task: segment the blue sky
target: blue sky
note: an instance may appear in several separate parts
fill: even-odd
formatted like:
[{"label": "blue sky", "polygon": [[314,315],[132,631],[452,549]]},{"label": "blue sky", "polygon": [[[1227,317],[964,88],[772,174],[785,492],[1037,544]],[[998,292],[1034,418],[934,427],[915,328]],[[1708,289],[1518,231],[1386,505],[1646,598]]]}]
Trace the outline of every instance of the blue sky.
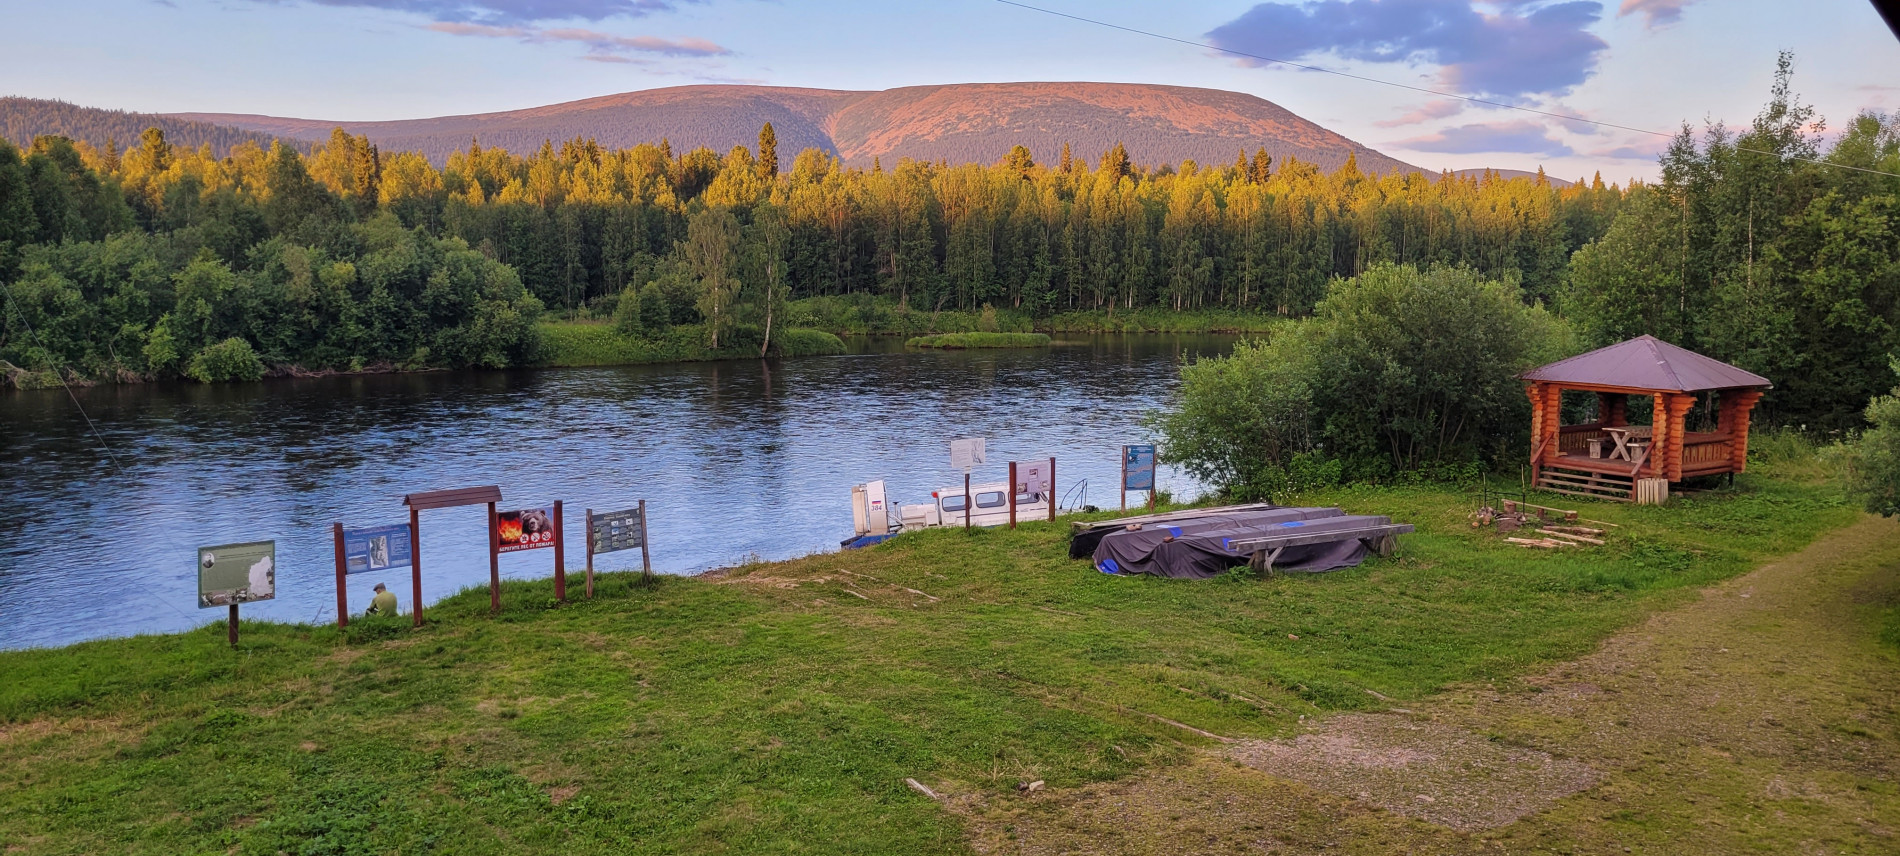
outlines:
[{"label": "blue sky", "polygon": [[[100,0],[93,2],[17,4],[0,35],[0,92],[151,112],[206,111],[357,120],[406,118],[522,108],[630,90],[715,81],[859,90],[972,81],[1093,80],[1199,86],[1252,93],[1393,156],[1431,168],[1544,166],[1557,176],[1652,177],[1659,139],[1453,101],[1064,20],[988,0],[919,3],[738,0]],[[1039,6],[1242,51],[1640,128],[1670,131],[1684,121],[1749,122],[1764,100],[1778,49],[1797,53],[1796,90],[1836,127],[1861,109],[1900,110],[1900,46],[1865,0],[1318,0],[1314,2],[1139,3],[1122,0],[1024,0]]]}]

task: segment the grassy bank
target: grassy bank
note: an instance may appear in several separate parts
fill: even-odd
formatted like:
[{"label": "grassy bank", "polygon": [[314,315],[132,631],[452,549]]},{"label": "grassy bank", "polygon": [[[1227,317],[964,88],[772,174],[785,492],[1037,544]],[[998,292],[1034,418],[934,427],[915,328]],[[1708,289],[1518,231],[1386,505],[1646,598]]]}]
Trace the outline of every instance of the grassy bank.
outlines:
[{"label": "grassy bank", "polygon": [[1052,341],[1046,333],[980,333],[962,333],[940,334],[911,338],[906,343],[906,347],[946,349],[1001,349],[1046,347]]},{"label": "grassy bank", "polygon": [[465,592],[434,608],[428,628],[360,622],[347,635],[327,627],[247,624],[239,651],[225,648],[221,627],[0,656],[0,853],[666,853],[693,852],[968,853],[959,816],[904,786],[908,776],[959,798],[1013,799],[1017,782],[1041,779],[1057,791],[1184,763],[1206,742],[1163,719],[1234,737],[1286,734],[1304,717],[1425,697],[1450,684],[1504,680],[1593,649],[1604,636],[1857,517],[1828,488],[1746,475],[1735,493],[1690,498],[1660,509],[1585,502],[1585,516],[1621,524],[1607,547],[1562,552],[1522,550],[1466,525],[1469,497],[1451,489],[1351,487],[1304,499],[1415,523],[1398,556],[1321,577],[1187,581],[1107,577],[1066,559],[1063,527],[913,533],[871,550],[742,567],[719,579],[666,579],[650,589],[610,574],[595,601],[553,605],[549,581],[506,582],[502,615],[488,617],[486,592]]},{"label": "grassy bank", "polygon": [[[695,324],[675,327],[655,337],[637,337],[620,334],[612,324],[603,322],[557,321],[536,324],[543,346],[541,364],[551,366],[601,366],[755,358],[760,356],[758,342],[754,341],[717,349],[707,347],[704,330]],[[818,330],[793,328],[781,331],[773,343],[773,355],[788,357],[839,354],[844,352],[844,344],[835,335]]]},{"label": "grassy bank", "polygon": [[1052,333],[1262,333],[1285,321],[1283,315],[1215,309],[1178,311],[1155,307],[1132,310],[1098,310],[1060,313],[1038,318],[1027,312],[991,306],[979,311],[932,310],[916,307],[900,307],[894,300],[866,295],[843,297],[814,297],[791,302],[788,311],[791,325],[831,331],[843,335],[900,335],[908,337],[948,333],[1023,333],[1037,331]]}]

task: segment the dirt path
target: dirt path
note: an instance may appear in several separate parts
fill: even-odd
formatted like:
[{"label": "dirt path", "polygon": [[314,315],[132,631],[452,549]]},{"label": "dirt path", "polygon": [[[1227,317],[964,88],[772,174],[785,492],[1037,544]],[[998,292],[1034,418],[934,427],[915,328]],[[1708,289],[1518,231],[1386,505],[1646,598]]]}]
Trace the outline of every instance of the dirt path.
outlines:
[{"label": "dirt path", "polygon": [[1386,853],[1900,853],[1900,653],[1876,638],[1879,610],[1900,602],[1900,521],[1867,518],[1800,551],[1705,592],[1702,598],[1609,639],[1598,652],[1510,687],[1460,687],[1401,713],[1337,715],[1298,737],[1212,749],[1194,762],[1121,782],[971,807],[972,844],[983,853]]}]

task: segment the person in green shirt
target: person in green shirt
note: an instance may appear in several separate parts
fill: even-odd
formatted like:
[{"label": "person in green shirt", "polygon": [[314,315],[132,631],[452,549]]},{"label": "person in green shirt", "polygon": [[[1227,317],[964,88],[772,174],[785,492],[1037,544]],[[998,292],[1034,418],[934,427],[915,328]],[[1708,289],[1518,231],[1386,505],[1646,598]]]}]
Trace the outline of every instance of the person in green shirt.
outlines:
[{"label": "person in green shirt", "polygon": [[366,613],[367,615],[394,616],[398,614],[398,604],[396,596],[387,590],[383,583],[377,583],[374,587],[375,595]]}]

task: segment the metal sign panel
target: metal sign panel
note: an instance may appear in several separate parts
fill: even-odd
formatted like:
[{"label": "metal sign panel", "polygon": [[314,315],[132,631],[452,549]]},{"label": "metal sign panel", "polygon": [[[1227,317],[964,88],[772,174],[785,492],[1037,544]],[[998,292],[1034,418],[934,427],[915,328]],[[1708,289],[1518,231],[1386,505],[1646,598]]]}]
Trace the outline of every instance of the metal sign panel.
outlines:
[{"label": "metal sign panel", "polygon": [[1155,481],[1155,445],[1131,445],[1123,447],[1124,460],[1123,465],[1123,491],[1149,491],[1154,489]]},{"label": "metal sign panel", "polygon": [[513,552],[554,546],[556,536],[553,525],[553,511],[551,507],[502,512],[497,513],[496,521],[499,552]]},{"label": "metal sign panel", "polygon": [[269,541],[202,547],[198,551],[199,608],[218,607],[274,599],[275,540]]},{"label": "metal sign panel", "polygon": [[1038,495],[1050,493],[1050,462],[1045,459],[1029,462],[1017,462],[1015,492],[1019,494]]},{"label": "metal sign panel", "polygon": [[596,512],[593,518],[593,548],[595,553],[605,553],[645,547],[646,539],[645,527],[639,508],[620,511]]},{"label": "metal sign panel", "polygon": [[345,574],[349,574],[407,567],[413,562],[410,528],[405,524],[400,524],[344,531]]},{"label": "metal sign panel", "polygon": [[954,439],[951,444],[951,461],[953,467],[967,472],[977,465],[986,464],[985,437]]}]

